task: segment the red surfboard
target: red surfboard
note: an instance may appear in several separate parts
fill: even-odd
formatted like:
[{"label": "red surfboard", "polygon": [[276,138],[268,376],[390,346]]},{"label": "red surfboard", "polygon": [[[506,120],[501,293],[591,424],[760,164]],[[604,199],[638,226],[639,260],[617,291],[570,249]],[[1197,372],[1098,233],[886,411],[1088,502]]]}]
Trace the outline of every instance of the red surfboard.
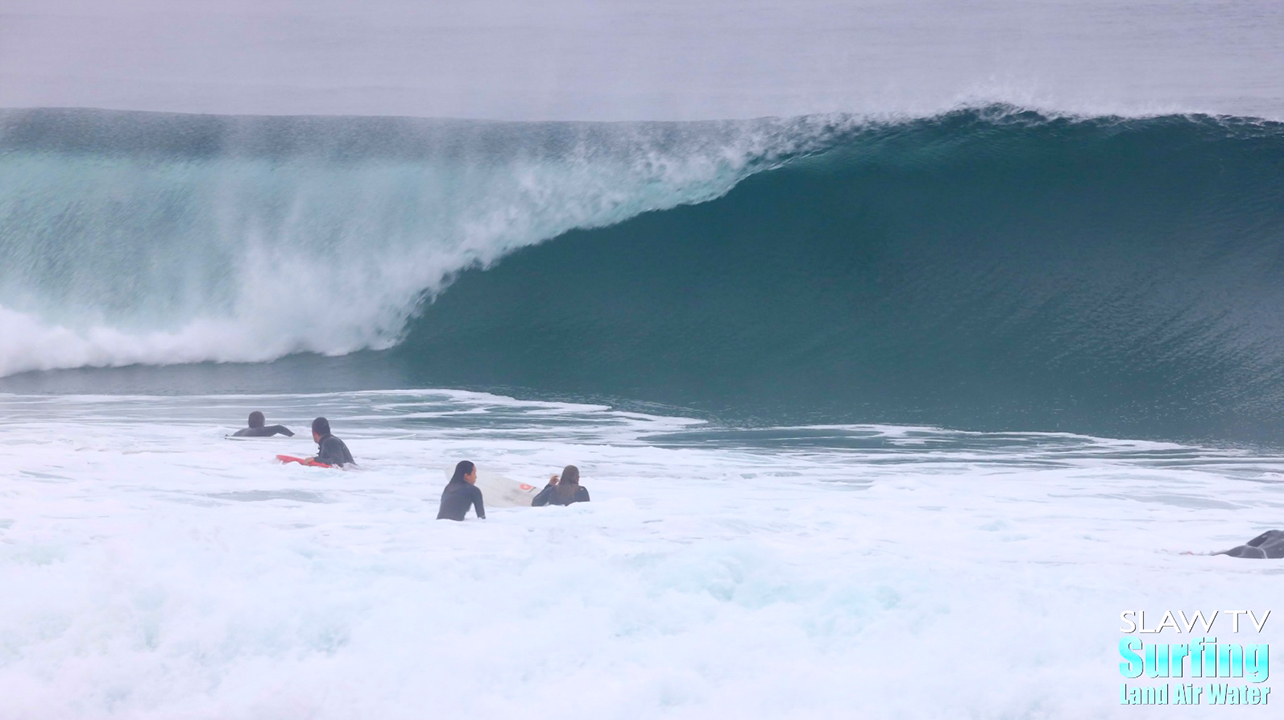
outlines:
[{"label": "red surfboard", "polygon": [[302,458],[291,456],[277,454],[276,459],[282,463],[298,463],[305,466],[325,468],[331,468],[331,465],[317,462],[310,458]]}]

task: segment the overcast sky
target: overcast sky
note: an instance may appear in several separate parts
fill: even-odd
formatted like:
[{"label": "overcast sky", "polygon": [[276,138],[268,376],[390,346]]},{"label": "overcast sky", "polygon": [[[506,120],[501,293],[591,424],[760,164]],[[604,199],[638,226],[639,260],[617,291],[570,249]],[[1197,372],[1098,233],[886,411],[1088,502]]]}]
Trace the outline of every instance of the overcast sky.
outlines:
[{"label": "overcast sky", "polygon": [[1165,3],[1106,0],[633,0],[588,2],[583,0],[430,2],[419,0],[247,0],[184,2],[152,0],[0,0],[0,107],[73,106],[217,113],[413,115],[518,119],[682,119],[745,117],[831,111],[928,113],[969,101],[1003,100],[1047,108],[1091,113],[1197,111],[1284,117],[1284,1],[1191,0]]}]

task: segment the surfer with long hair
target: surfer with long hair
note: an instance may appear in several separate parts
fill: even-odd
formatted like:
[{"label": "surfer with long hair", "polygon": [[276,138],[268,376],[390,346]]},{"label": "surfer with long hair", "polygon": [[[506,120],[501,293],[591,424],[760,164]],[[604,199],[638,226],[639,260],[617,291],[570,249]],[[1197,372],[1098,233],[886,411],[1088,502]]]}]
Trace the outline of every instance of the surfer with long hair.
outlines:
[{"label": "surfer with long hair", "polygon": [[579,484],[579,469],[573,465],[567,465],[559,476],[553,475],[544,489],[532,499],[532,506],[559,505],[565,506],[578,502],[590,502],[588,490]]},{"label": "surfer with long hair", "polygon": [[470,505],[474,507],[478,518],[485,519],[485,514],[482,491],[474,485],[477,477],[475,464],[469,461],[460,461],[456,466],[453,476],[447,484],[442,493],[438,519],[448,519],[463,522]]}]

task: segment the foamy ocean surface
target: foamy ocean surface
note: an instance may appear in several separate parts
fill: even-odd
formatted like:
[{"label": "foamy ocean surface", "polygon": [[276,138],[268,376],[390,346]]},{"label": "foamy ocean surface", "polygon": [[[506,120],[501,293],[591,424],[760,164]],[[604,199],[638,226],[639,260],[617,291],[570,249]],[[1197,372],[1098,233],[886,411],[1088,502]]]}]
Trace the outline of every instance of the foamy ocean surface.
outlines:
[{"label": "foamy ocean surface", "polygon": [[[452,390],[280,396],[0,396],[0,690],[5,718],[420,718],[425,717],[710,718],[1212,717],[1209,706],[1142,708],[1119,705],[1118,643],[1121,611],[1269,609],[1284,589],[1284,569],[1274,563],[1180,553],[1224,550],[1279,522],[1284,458],[1246,452],[1054,434],[982,434],[911,427],[835,426],[729,430],[690,420]],[[438,522],[434,518],[448,468],[470,458],[484,470],[535,483],[568,462],[578,464],[594,502],[565,508],[491,508],[485,521]],[[315,414],[330,416],[361,469],[332,471],[276,464],[272,455],[310,453],[305,423]],[[295,437],[232,442],[223,438],[254,407],[301,433]],[[1278,640],[1277,621],[1249,641]],[[1269,718],[1270,707],[1243,707],[1238,713]]]}]

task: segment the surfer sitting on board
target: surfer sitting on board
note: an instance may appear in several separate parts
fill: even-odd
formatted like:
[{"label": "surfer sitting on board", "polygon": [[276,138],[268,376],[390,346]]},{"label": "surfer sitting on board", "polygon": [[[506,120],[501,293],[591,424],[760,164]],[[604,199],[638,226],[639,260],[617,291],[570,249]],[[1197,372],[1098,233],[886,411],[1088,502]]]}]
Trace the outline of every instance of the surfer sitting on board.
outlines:
[{"label": "surfer sitting on board", "polygon": [[475,465],[469,461],[460,461],[456,466],[454,473],[442,493],[439,513],[437,519],[448,519],[458,521],[463,521],[470,505],[474,507],[478,518],[485,519],[482,491],[474,485],[477,477]]},{"label": "surfer sitting on board", "polygon": [[577,466],[569,465],[563,469],[561,476],[553,475],[545,488],[531,500],[531,506],[560,505],[564,506],[579,502],[589,502],[590,498],[587,489],[579,485],[579,472]]},{"label": "surfer sitting on board", "polygon": [[248,418],[248,426],[233,433],[233,437],[269,437],[278,434],[293,436],[293,432],[281,425],[265,426],[265,415],[259,411],[253,411]]},{"label": "surfer sitting on board", "polygon": [[331,434],[330,426],[327,419],[323,417],[317,417],[312,424],[312,432],[314,441],[318,444],[319,452],[311,461],[333,466],[342,466],[346,464],[355,464],[354,459],[343,441]]}]

